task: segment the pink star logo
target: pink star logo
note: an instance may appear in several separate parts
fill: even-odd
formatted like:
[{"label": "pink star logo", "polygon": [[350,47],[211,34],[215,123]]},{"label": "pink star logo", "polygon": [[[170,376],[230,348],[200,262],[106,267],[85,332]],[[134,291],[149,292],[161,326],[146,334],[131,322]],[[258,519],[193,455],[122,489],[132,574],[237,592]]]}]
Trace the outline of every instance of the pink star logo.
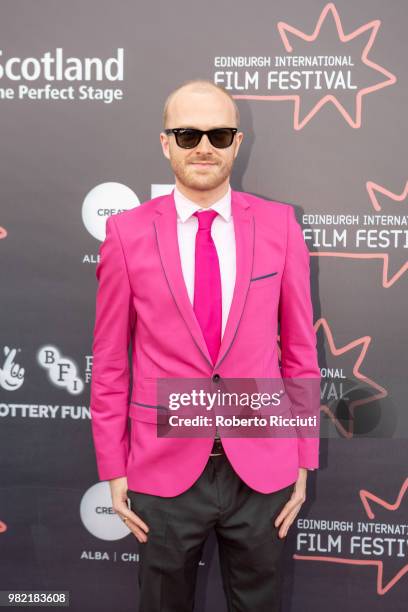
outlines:
[{"label": "pink star logo", "polygon": [[[321,404],[321,409],[329,418],[334,424],[343,437],[349,439],[354,436],[354,427],[356,410],[363,407],[372,402],[381,400],[388,395],[386,389],[360,371],[372,340],[371,336],[365,336],[355,339],[348,343],[340,347],[336,346],[331,329],[326,319],[321,318],[315,322],[314,327],[317,333],[321,330],[324,335],[326,343],[332,356],[335,360],[331,366],[341,368],[341,364],[338,362],[341,357],[351,355],[357,350],[357,353],[353,359],[351,380],[357,381],[358,385],[353,385],[358,389],[364,390],[359,399],[353,399],[347,403],[348,414],[345,427],[342,420],[337,416],[336,411],[330,401]],[[331,385],[323,381],[323,395],[330,396],[330,388],[326,392],[324,388],[325,384]]]},{"label": "pink star logo", "polygon": [[[294,554],[293,558],[298,560],[309,561],[319,561],[327,563],[333,563],[346,564],[358,566],[370,566],[376,568],[377,572],[376,581],[376,590],[378,595],[385,595],[408,571],[408,563],[406,563],[386,582],[384,578],[384,561],[377,558],[368,559],[366,554],[363,558],[352,558],[332,556],[316,555],[304,555]],[[401,508],[408,488],[408,477],[403,483],[394,502],[389,502],[363,488],[359,493],[362,504],[366,514],[369,519],[373,519],[375,515],[371,504],[375,504],[391,512],[395,512]],[[374,557],[378,557],[377,553]]]},{"label": "pink star logo", "polygon": [[381,24],[381,20],[374,20],[360,27],[348,34],[344,32],[338,12],[334,3],[328,3],[322,11],[312,34],[307,34],[285,22],[279,22],[277,26],[286,51],[292,53],[295,47],[289,42],[289,36],[296,38],[301,42],[306,42],[310,47],[309,54],[313,55],[314,45],[318,40],[323,25],[327,24],[329,15],[331,15],[337,32],[338,40],[344,47],[347,52],[346,44],[361,36],[365,39],[365,34],[369,31],[369,38],[361,52],[361,66],[365,65],[381,76],[381,81],[363,87],[359,87],[355,98],[354,113],[349,112],[335,94],[330,93],[322,96],[302,120],[300,114],[301,99],[299,94],[277,95],[239,94],[232,96],[236,99],[249,99],[263,101],[294,101],[294,128],[299,131],[312,119],[323,106],[330,102],[335,106],[350,126],[354,128],[360,128],[362,121],[362,99],[365,95],[396,83],[397,79],[395,75],[370,59],[368,57]]},{"label": "pink star logo", "polygon": [[[328,360],[328,369],[350,371],[350,356],[352,360],[351,374],[344,382],[346,395],[351,394],[356,398],[343,397],[339,394],[335,396],[334,385],[339,386],[341,379],[336,377],[322,380],[321,387],[321,410],[335,426],[337,430],[344,438],[351,439],[355,434],[355,424],[356,410],[364,407],[371,403],[385,398],[388,394],[387,390],[362,372],[361,368],[372,340],[371,336],[365,336],[355,339],[341,347],[336,346],[328,321],[324,318],[320,318],[315,322],[314,327],[317,335],[321,331],[324,335],[323,344],[327,345],[331,356]],[[347,415],[346,419],[338,417],[339,411],[335,408],[342,402],[346,402],[347,408]],[[281,360],[280,336],[278,336],[278,355]],[[357,392],[360,393],[357,399]]]},{"label": "pink star logo", "polygon": [[[395,259],[398,254],[398,248],[388,252],[379,252],[371,248],[370,252],[362,253],[334,251],[311,251],[310,256],[327,257],[337,257],[350,259],[369,260],[381,260],[383,264],[382,269],[382,286],[389,289],[408,270],[408,260],[395,264]],[[399,207],[405,205],[408,194],[408,180],[400,193],[395,193],[372,181],[367,181],[366,187],[371,204],[375,212],[379,213],[383,212],[383,208],[378,199],[380,195],[389,199],[387,206],[388,212],[391,212],[389,206],[395,201]],[[391,260],[394,260],[393,272],[391,272]],[[397,231],[403,232],[404,228],[397,227]],[[403,260],[406,256],[401,249]]]}]

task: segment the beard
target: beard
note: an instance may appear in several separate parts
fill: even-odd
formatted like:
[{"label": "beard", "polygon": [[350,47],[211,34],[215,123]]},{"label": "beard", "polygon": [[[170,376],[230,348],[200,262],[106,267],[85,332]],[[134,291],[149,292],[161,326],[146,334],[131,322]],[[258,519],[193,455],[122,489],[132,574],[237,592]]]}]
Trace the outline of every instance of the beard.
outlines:
[{"label": "beard", "polygon": [[205,168],[201,169],[197,166],[192,165],[191,161],[183,160],[180,161],[173,158],[170,161],[173,171],[179,182],[187,188],[203,191],[211,190],[216,188],[223,184],[227,178],[231,175],[233,164],[233,160],[217,160],[213,159],[209,160],[201,159],[196,161],[215,163],[211,168]]}]

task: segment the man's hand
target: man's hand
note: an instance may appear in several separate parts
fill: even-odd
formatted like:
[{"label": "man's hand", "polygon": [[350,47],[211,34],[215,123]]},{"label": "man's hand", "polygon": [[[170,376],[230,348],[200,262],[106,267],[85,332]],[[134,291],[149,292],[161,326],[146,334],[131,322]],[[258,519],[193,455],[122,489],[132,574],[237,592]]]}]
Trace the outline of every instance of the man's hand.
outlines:
[{"label": "man's hand", "polygon": [[109,481],[112,499],[112,507],[121,519],[127,518],[126,523],[127,527],[131,530],[138,540],[138,541],[143,543],[147,541],[147,536],[146,534],[149,530],[149,528],[138,515],[128,508],[127,501],[127,492],[128,488],[127,481],[127,477],[119,477]]},{"label": "man's hand", "polygon": [[307,468],[299,468],[299,473],[297,481],[296,481],[294,490],[289,500],[282,509],[275,521],[275,526],[278,527],[282,523],[278,536],[282,538],[286,536],[289,528],[299,511],[306,498],[306,492]]}]

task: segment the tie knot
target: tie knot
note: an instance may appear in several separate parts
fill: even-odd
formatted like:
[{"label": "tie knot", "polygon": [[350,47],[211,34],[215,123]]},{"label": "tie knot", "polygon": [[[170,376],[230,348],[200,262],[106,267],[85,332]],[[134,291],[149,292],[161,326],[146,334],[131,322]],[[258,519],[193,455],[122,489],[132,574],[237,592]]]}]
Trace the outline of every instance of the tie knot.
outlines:
[{"label": "tie knot", "polygon": [[201,211],[202,212],[196,211],[193,215],[197,217],[199,224],[199,230],[207,230],[211,229],[211,226],[214,219],[218,214],[218,212],[212,209],[211,210]]}]

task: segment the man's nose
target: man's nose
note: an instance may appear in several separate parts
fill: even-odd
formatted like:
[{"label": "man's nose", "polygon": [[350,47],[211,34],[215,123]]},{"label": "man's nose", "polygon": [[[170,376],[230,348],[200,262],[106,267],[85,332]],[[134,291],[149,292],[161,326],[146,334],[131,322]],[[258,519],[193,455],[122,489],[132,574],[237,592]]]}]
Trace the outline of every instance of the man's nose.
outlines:
[{"label": "man's nose", "polygon": [[203,134],[201,139],[198,145],[197,144],[196,150],[203,152],[212,151],[213,148],[210,142],[207,134]]}]

